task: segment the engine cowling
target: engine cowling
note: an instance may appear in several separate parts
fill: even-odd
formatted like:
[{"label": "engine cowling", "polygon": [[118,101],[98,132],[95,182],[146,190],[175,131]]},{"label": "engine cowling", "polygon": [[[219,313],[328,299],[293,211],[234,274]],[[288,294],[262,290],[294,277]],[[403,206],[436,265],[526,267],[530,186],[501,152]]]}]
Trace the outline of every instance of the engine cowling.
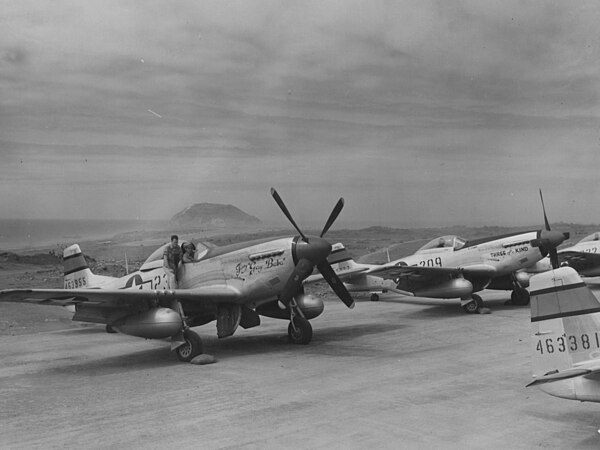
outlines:
[{"label": "engine cowling", "polygon": [[471,282],[462,278],[455,278],[457,279],[452,279],[434,286],[419,290],[414,292],[415,296],[435,298],[463,298],[471,295],[473,291],[473,286]]},{"label": "engine cowling", "polygon": [[[324,309],[324,304],[321,299],[310,295],[304,295],[298,297],[296,301],[306,319],[310,320],[320,315]],[[290,319],[290,312],[288,307],[282,310],[277,301],[274,301],[260,306],[256,308],[256,312],[261,315],[268,317],[287,320]]]},{"label": "engine cowling", "polygon": [[147,311],[133,314],[125,317],[113,324],[110,324],[113,328],[124,334],[151,339],[167,338],[176,334],[182,330],[182,319],[179,313],[169,308],[160,307]]}]

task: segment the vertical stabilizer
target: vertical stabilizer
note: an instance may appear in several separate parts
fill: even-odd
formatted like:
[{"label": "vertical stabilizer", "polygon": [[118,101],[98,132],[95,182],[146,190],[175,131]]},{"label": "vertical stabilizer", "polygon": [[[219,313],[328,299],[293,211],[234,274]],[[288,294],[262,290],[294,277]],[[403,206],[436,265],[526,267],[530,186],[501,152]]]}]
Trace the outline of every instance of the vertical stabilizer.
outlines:
[{"label": "vertical stabilizer", "polygon": [[328,256],[327,260],[335,271],[340,276],[349,275],[364,272],[375,266],[368,264],[357,263],[349,252],[342,243],[336,243],[332,245],[332,253]]},{"label": "vertical stabilizer", "polygon": [[63,254],[64,286],[65,289],[75,289],[92,287],[92,282],[93,274],[90,269],[85,258],[80,249],[79,245],[75,244],[64,249]]},{"label": "vertical stabilizer", "polygon": [[75,244],[63,250],[64,289],[82,289],[91,288],[110,287],[119,278],[98,275],[94,274],[90,269],[84,256],[81,251],[79,245]]},{"label": "vertical stabilizer", "polygon": [[600,363],[600,303],[583,282],[577,272],[569,267],[562,267],[554,270],[536,275],[531,279],[531,312],[533,356],[533,371],[535,380],[532,384],[543,384],[542,390],[559,397],[584,400],[578,391],[587,381],[580,378],[590,372],[589,368]]}]

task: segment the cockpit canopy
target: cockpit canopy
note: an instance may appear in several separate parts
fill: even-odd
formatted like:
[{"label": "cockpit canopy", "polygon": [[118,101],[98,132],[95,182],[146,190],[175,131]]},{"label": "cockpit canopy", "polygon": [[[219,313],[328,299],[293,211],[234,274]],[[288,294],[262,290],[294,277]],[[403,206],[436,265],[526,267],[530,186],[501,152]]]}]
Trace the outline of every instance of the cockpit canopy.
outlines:
[{"label": "cockpit canopy", "polygon": [[459,236],[453,235],[446,235],[432,240],[428,243],[419,249],[416,253],[428,250],[439,248],[452,248],[456,250],[463,248],[467,241]]},{"label": "cockpit canopy", "polygon": [[579,243],[595,241],[599,241],[600,239],[600,232],[595,232],[585,237],[579,241]]}]

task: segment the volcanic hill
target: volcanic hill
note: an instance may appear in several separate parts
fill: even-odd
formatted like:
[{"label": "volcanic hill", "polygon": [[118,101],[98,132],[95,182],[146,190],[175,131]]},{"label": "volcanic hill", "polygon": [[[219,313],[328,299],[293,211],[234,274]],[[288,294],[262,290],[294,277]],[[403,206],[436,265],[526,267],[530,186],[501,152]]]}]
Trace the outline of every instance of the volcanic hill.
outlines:
[{"label": "volcanic hill", "polygon": [[171,223],[180,227],[201,228],[251,227],[262,226],[262,222],[256,217],[249,215],[233,205],[229,205],[208,203],[199,203],[188,207],[176,214],[171,219]]}]

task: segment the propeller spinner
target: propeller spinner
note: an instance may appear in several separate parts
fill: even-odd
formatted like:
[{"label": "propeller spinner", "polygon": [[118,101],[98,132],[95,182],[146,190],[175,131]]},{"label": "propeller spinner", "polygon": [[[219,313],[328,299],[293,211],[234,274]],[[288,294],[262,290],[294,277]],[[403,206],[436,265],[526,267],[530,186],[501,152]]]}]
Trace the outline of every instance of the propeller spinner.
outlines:
[{"label": "propeller spinner", "polygon": [[313,271],[315,266],[340,299],[350,308],[354,308],[354,301],[345,287],[327,260],[332,248],[331,244],[327,241],[323,237],[336,220],[344,205],[344,201],[341,197],[329,216],[319,237],[313,236],[307,237],[297,225],[283,201],[275,189],[271,187],[271,194],[282,211],[299,234],[295,247],[295,253],[297,261],[295,268],[284,286],[280,300],[284,305],[288,306],[295,295],[302,290],[302,283]]}]

